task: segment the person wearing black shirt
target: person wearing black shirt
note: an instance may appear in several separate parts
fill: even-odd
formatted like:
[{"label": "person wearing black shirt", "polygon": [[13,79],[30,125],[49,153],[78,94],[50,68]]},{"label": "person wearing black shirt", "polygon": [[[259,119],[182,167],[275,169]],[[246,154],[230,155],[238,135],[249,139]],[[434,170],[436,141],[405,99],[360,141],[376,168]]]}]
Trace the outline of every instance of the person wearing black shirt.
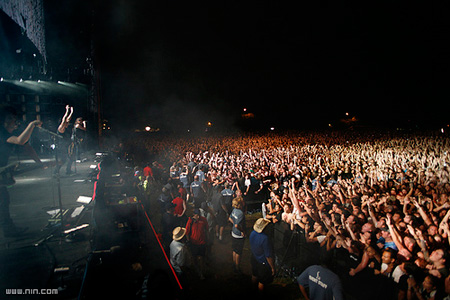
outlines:
[{"label": "person wearing black shirt", "polygon": [[54,170],[54,176],[59,175],[61,167],[66,163],[66,175],[69,175],[73,173],[71,167],[75,158],[76,152],[74,145],[73,139],[77,124],[75,124],[72,130],[68,129],[73,112],[73,108],[66,104],[66,111],[57,130],[57,134],[63,137],[56,142],[58,142],[57,149],[56,148],[57,154],[58,162]]},{"label": "person wearing black shirt", "polygon": [[72,131],[71,140],[72,142],[70,147],[69,145],[69,154],[72,150],[72,154],[77,157],[76,158],[76,159],[81,160],[81,155],[84,144],[85,145],[87,126],[86,122],[82,117],[78,117],[75,121]]},{"label": "person wearing black shirt", "polygon": [[[35,127],[40,127],[43,123],[38,120],[31,121],[19,136],[13,135],[13,133],[17,128],[19,123],[17,118],[17,114],[14,108],[8,106],[0,108],[0,166],[1,174],[0,178],[13,178],[5,173],[9,172],[5,167],[6,167],[14,145],[26,146],[32,157],[39,163],[40,163],[36,153],[31,146],[27,143]],[[26,228],[22,228],[16,227],[11,218],[9,209],[10,201],[10,196],[6,186],[13,184],[14,180],[7,182],[0,182],[0,226],[2,227],[5,237],[16,237],[22,234],[26,231]]]}]

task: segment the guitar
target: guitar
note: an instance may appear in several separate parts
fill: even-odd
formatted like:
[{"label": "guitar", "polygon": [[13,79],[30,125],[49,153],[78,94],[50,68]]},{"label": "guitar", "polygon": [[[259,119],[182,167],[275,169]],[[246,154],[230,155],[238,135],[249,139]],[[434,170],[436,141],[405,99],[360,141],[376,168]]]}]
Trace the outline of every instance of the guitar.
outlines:
[{"label": "guitar", "polygon": [[56,163],[54,162],[48,162],[50,163],[45,163],[45,165],[41,164],[32,164],[34,165],[24,167],[19,170],[17,170],[17,169],[20,164],[21,163],[16,163],[10,164],[4,167],[0,167],[0,187],[5,186],[11,186],[15,184],[16,182],[13,175],[19,175],[36,169],[43,168],[48,168],[48,167],[56,165]]},{"label": "guitar", "polygon": [[4,167],[0,167],[0,186],[9,186],[14,185],[16,181],[15,180],[13,176],[13,172],[15,171],[18,166],[17,162],[13,164],[10,164]]}]

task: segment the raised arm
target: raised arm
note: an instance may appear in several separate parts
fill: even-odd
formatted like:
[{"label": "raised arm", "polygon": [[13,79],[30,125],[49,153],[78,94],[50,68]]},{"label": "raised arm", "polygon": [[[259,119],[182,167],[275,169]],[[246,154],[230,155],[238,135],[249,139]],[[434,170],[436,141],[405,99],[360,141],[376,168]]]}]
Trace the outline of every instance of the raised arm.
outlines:
[{"label": "raised arm", "polygon": [[33,131],[36,126],[40,127],[42,125],[42,121],[36,120],[31,122],[30,122],[23,132],[18,136],[12,136],[7,139],[7,142],[11,144],[21,145],[25,145],[28,141],[30,138]]},{"label": "raised arm", "polygon": [[58,132],[60,133],[64,133],[69,124],[70,121],[73,113],[73,107],[71,107],[68,105],[66,105],[66,111],[64,115],[58,128]]}]

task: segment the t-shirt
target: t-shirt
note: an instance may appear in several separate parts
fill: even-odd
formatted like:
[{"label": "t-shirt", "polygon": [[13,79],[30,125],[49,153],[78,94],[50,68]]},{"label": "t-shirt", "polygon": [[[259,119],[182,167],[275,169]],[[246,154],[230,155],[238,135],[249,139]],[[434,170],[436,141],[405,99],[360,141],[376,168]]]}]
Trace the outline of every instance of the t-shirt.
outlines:
[{"label": "t-shirt", "polygon": [[393,278],[395,282],[399,283],[400,279],[405,273],[401,268],[399,264],[394,270],[392,274],[392,278]]},{"label": "t-shirt", "polygon": [[232,209],[232,203],[234,192],[230,189],[225,189],[221,191],[221,195],[222,195],[224,199],[224,203],[228,210],[228,214]]},{"label": "t-shirt", "polygon": [[199,216],[198,222],[193,220],[195,219],[191,218],[190,217],[186,225],[186,234],[189,238],[192,244],[197,245],[205,245],[207,240],[208,224],[207,220],[205,217]]},{"label": "t-shirt", "polygon": [[319,265],[314,265],[307,268],[297,279],[298,284],[306,288],[309,288],[309,298],[313,300],[315,299],[326,300],[334,300],[332,299],[338,300],[343,299],[342,286],[339,277],[334,273],[328,269]]},{"label": "t-shirt", "polygon": [[200,198],[203,197],[203,191],[201,186],[201,182],[197,181],[195,181],[191,183],[191,186],[190,186],[194,197],[196,198]]},{"label": "t-shirt", "polygon": [[60,138],[56,139],[57,143],[57,150],[61,153],[67,153],[68,147],[71,143],[72,142],[71,135],[71,130],[68,129],[70,128],[66,128],[64,132],[65,133],[62,133],[58,131],[55,133],[63,138]]},{"label": "t-shirt", "polygon": [[174,270],[179,274],[182,273],[181,267],[185,266],[186,264],[186,254],[185,245],[179,241],[173,240],[170,245],[170,261],[172,265]]},{"label": "t-shirt", "polygon": [[153,177],[153,173],[152,169],[148,166],[146,166],[143,170],[143,174],[146,178],[148,176]]},{"label": "t-shirt", "polygon": [[177,197],[171,201],[173,202],[172,203],[176,205],[175,209],[174,207],[174,214],[176,215],[180,215],[182,214],[184,209],[183,206],[183,199],[179,197]]},{"label": "t-shirt", "polygon": [[180,182],[182,183],[184,188],[185,188],[189,187],[188,181],[188,177],[186,173],[181,173],[179,177]]},{"label": "t-shirt", "polygon": [[211,199],[212,207],[216,214],[218,214],[223,212],[224,198],[220,192],[214,191]]},{"label": "t-shirt", "polygon": [[396,245],[395,246],[395,242],[391,241],[393,242],[385,242],[384,247],[384,249],[389,248],[391,248],[397,251],[398,251],[398,249]]},{"label": "t-shirt", "polygon": [[203,171],[199,170],[198,170],[195,175],[199,177],[199,181],[202,182],[205,180],[205,175]]},{"label": "t-shirt", "polygon": [[271,246],[270,247],[269,239],[267,235],[263,233],[259,233],[255,231],[252,231],[249,238],[252,253],[257,261],[261,263],[268,263],[266,257],[273,257],[273,250]]},{"label": "t-shirt", "polygon": [[[235,238],[243,238],[242,233],[242,231],[239,228],[242,228],[242,229],[245,228],[245,219],[243,211],[239,209],[234,208],[230,216],[233,222],[232,231],[232,236]],[[238,225],[238,228],[236,228],[235,225]]]}]

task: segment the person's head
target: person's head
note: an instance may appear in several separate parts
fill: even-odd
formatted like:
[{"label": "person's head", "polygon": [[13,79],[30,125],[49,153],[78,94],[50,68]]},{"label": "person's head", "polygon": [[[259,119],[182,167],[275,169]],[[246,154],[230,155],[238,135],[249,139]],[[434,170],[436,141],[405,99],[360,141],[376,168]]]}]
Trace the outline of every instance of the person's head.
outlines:
[{"label": "person's head", "polygon": [[408,214],[404,216],[403,221],[407,224],[411,224],[412,220],[412,216]]},{"label": "person's head", "polygon": [[403,217],[403,214],[401,212],[397,211],[395,211],[392,216],[392,220],[394,223],[398,223]]},{"label": "person's head", "polygon": [[394,250],[390,248],[387,248],[383,250],[382,257],[381,256],[382,263],[389,264],[393,263],[394,262],[396,258],[395,259],[395,254]]},{"label": "person's head", "polygon": [[320,223],[316,222],[315,221],[313,227],[315,231],[322,231],[323,229],[322,225]]},{"label": "person's head", "polygon": [[377,253],[375,249],[371,246],[368,246],[365,250],[367,254],[370,259],[375,257]]},{"label": "person's head", "polygon": [[253,227],[254,231],[258,233],[262,233],[263,231],[270,222],[269,220],[263,218],[259,218],[254,224]]},{"label": "person's head", "polygon": [[184,237],[186,232],[186,229],[181,227],[176,227],[173,231],[173,240],[177,241],[181,241]]},{"label": "person's head", "polygon": [[389,229],[386,227],[382,227],[381,230],[381,235],[385,240],[390,239],[388,240],[392,239]]},{"label": "person's head", "polygon": [[423,288],[429,293],[436,289],[437,288],[438,280],[435,276],[429,275],[427,275],[424,279],[422,283]]},{"label": "person's head", "polygon": [[284,211],[284,212],[289,213],[291,213],[292,212],[291,207],[290,205],[286,203],[286,205],[285,203],[283,207]]},{"label": "person's head", "polygon": [[438,232],[438,227],[435,225],[433,224],[429,226],[427,230],[428,234],[431,236],[433,236],[437,234]]},{"label": "person's head", "polygon": [[364,223],[361,230],[362,233],[371,232],[373,232],[375,228],[375,227],[372,223],[366,222],[368,223]]},{"label": "person's head", "polygon": [[198,221],[198,220],[200,216],[200,210],[197,208],[193,210],[193,214],[192,218],[194,221]]},{"label": "person's head", "polygon": [[347,223],[351,225],[356,223],[356,217],[352,214],[350,215],[349,215],[346,221],[347,221]]},{"label": "person's head", "polygon": [[413,250],[412,249],[414,248],[415,244],[415,239],[413,237],[409,236],[405,236],[404,239],[404,243],[407,249]]},{"label": "person's head", "polygon": [[199,176],[197,175],[194,176],[194,181],[199,181]]},{"label": "person's head", "polygon": [[18,120],[18,116],[17,111],[11,106],[8,105],[0,107],[0,124],[10,133],[12,133],[17,128],[20,123]]},{"label": "person's head", "polygon": [[430,253],[429,260],[435,265],[445,265],[447,261],[448,254],[447,253],[444,249],[439,248]]}]

